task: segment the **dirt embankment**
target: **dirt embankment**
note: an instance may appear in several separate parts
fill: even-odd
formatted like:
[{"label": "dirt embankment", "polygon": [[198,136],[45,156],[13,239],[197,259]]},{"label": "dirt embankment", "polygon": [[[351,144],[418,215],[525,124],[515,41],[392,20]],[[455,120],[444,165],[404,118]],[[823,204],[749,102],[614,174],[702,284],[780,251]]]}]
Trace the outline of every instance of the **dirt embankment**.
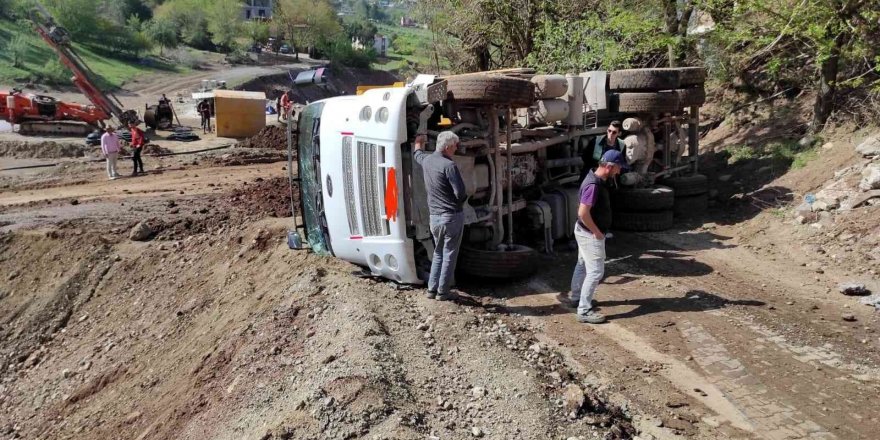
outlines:
[{"label": "dirt embankment", "polygon": [[3,380],[0,431],[14,438],[252,438],[256,439],[345,438],[554,438],[573,436],[631,438],[635,432],[623,411],[584,383],[584,378],[550,347],[537,341],[534,326],[484,309],[477,300],[460,304],[430,302],[421,293],[351,276],[349,264],[285,248],[282,223],[266,221],[181,233],[172,241],[129,242],[125,230],[90,229],[84,224],[4,235],[0,240],[0,272],[14,275],[1,278],[0,376]]},{"label": "dirt embankment", "polygon": [[291,70],[289,74],[285,73],[265,76],[246,82],[236,88],[242,90],[264,92],[269,99],[274,99],[284,91],[291,90],[295,102],[301,104],[344,94],[355,94],[358,85],[389,85],[401,80],[389,72],[366,69],[342,67],[334,67],[329,69],[327,84],[319,85],[294,85],[292,80],[300,70]]},{"label": "dirt embankment", "polygon": [[0,141],[0,156],[4,157],[19,158],[39,158],[43,159],[66,158],[73,158],[90,156],[94,156],[100,154],[100,147],[88,146],[83,143],[60,142],[50,141],[33,142],[23,141]]}]

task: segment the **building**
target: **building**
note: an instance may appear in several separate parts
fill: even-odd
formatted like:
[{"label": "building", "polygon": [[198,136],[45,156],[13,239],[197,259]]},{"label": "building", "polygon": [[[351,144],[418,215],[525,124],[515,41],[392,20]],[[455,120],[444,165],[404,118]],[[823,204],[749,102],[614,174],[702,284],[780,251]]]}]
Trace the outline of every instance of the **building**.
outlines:
[{"label": "building", "polygon": [[243,8],[243,17],[245,20],[256,19],[268,19],[272,17],[272,13],[274,6],[274,0],[245,0]]}]

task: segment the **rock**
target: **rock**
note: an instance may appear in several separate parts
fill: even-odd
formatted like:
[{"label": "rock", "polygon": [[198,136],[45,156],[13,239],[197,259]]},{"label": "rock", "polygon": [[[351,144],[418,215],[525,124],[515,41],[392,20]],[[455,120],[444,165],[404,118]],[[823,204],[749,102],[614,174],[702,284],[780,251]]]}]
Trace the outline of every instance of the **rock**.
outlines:
[{"label": "rock", "polygon": [[68,369],[64,369],[63,371],[62,369],[62,377],[66,379],[72,377],[74,374],[75,373]]},{"label": "rock", "polygon": [[876,294],[869,297],[860,299],[860,303],[862,304],[870,306],[874,306],[876,309],[880,310],[880,294]]},{"label": "rock", "polygon": [[802,148],[808,148],[812,146],[816,143],[816,137],[812,135],[807,135],[803,137],[798,141],[798,145]]},{"label": "rock", "polygon": [[821,148],[824,150],[828,150],[833,149],[835,145],[834,144],[833,142],[827,142],[823,144]]},{"label": "rock", "polygon": [[850,210],[855,208],[867,202],[869,203],[874,202],[873,198],[880,198],[880,189],[876,190],[867,191],[857,194],[853,195],[842,202],[840,208],[842,210]]},{"label": "rock", "polygon": [[474,398],[481,398],[487,395],[487,392],[485,388],[481,387],[476,387],[472,388],[471,393]]},{"label": "rock", "polygon": [[846,314],[842,315],[842,320],[849,322],[854,322],[857,320],[855,316],[851,314]]},{"label": "rock", "polygon": [[540,354],[543,348],[541,344],[539,343],[535,343],[530,346],[529,349],[530,350],[536,353]]},{"label": "rock", "polygon": [[839,292],[845,295],[854,296],[866,296],[871,294],[871,292],[864,284],[858,283],[849,282],[847,283],[842,283],[838,285]]},{"label": "rock", "polygon": [[866,191],[877,189],[880,189],[880,164],[876,163],[871,163],[862,170],[862,179],[859,184],[859,188]]},{"label": "rock", "polygon": [[141,417],[141,412],[137,411],[135,411],[126,416],[125,420],[123,421],[127,424],[130,424],[134,422]]},{"label": "rock", "polygon": [[563,405],[567,413],[568,412],[578,412],[585,402],[585,396],[583,390],[578,385],[570,384],[565,389],[563,395]]},{"label": "rock", "polygon": [[724,182],[728,182],[732,177],[732,175],[728,174],[724,174],[726,175],[720,175],[718,178],[719,181]]},{"label": "rock", "polygon": [[478,427],[472,427],[471,429],[471,433],[473,437],[478,438],[483,437],[484,434],[482,430]]},{"label": "rock", "polygon": [[876,134],[867,138],[855,148],[857,152],[864,156],[880,156],[880,134]]},{"label": "rock", "polygon": [[153,230],[146,223],[142,221],[137,224],[130,232],[128,237],[133,241],[145,241],[149,239],[153,234]]}]

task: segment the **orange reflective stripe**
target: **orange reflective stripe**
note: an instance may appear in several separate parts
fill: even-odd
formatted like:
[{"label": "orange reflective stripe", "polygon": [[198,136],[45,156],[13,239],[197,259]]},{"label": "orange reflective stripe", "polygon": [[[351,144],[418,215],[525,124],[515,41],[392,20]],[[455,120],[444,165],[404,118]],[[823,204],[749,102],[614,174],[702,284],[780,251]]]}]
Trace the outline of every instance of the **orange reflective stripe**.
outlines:
[{"label": "orange reflective stripe", "polygon": [[390,221],[397,221],[398,205],[398,191],[396,179],[396,168],[390,167],[387,172],[385,199],[386,218]]}]

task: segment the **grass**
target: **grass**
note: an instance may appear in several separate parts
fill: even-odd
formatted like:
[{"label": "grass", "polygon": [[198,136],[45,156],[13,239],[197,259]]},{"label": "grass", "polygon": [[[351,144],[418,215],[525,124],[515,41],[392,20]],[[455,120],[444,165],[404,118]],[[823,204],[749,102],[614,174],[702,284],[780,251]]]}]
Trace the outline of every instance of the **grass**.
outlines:
[{"label": "grass", "polygon": [[[62,70],[57,66],[58,56],[30,29],[23,29],[22,25],[6,19],[0,19],[0,84],[11,85],[32,82],[49,82],[58,85],[73,85],[69,80],[70,74],[66,69]],[[182,72],[184,69],[162,61],[152,56],[148,56],[138,59],[124,58],[84,45],[74,44],[74,49],[91,69],[98,75],[98,85],[102,88],[119,88],[128,81],[142,75],[159,72]],[[21,64],[17,67],[13,66],[13,58],[6,45],[17,36],[22,36],[25,42]]]},{"label": "grass", "polygon": [[[402,72],[411,69],[422,71],[436,71],[437,67],[434,59],[431,33],[428,29],[403,27],[395,25],[379,24],[379,34],[388,36],[392,40],[387,52],[387,61],[374,64],[374,68],[381,70],[397,70]],[[440,59],[440,70],[448,69],[447,61]]]},{"label": "grass", "polygon": [[798,169],[803,168],[812,161],[818,158],[819,153],[816,146],[822,142],[815,142],[812,146],[806,147],[801,147],[797,141],[791,140],[781,141],[771,142],[762,146],[754,147],[748,145],[729,147],[727,150],[729,154],[728,164],[731,165],[741,162],[758,159],[769,159],[773,165],[777,165],[789,169]]}]

